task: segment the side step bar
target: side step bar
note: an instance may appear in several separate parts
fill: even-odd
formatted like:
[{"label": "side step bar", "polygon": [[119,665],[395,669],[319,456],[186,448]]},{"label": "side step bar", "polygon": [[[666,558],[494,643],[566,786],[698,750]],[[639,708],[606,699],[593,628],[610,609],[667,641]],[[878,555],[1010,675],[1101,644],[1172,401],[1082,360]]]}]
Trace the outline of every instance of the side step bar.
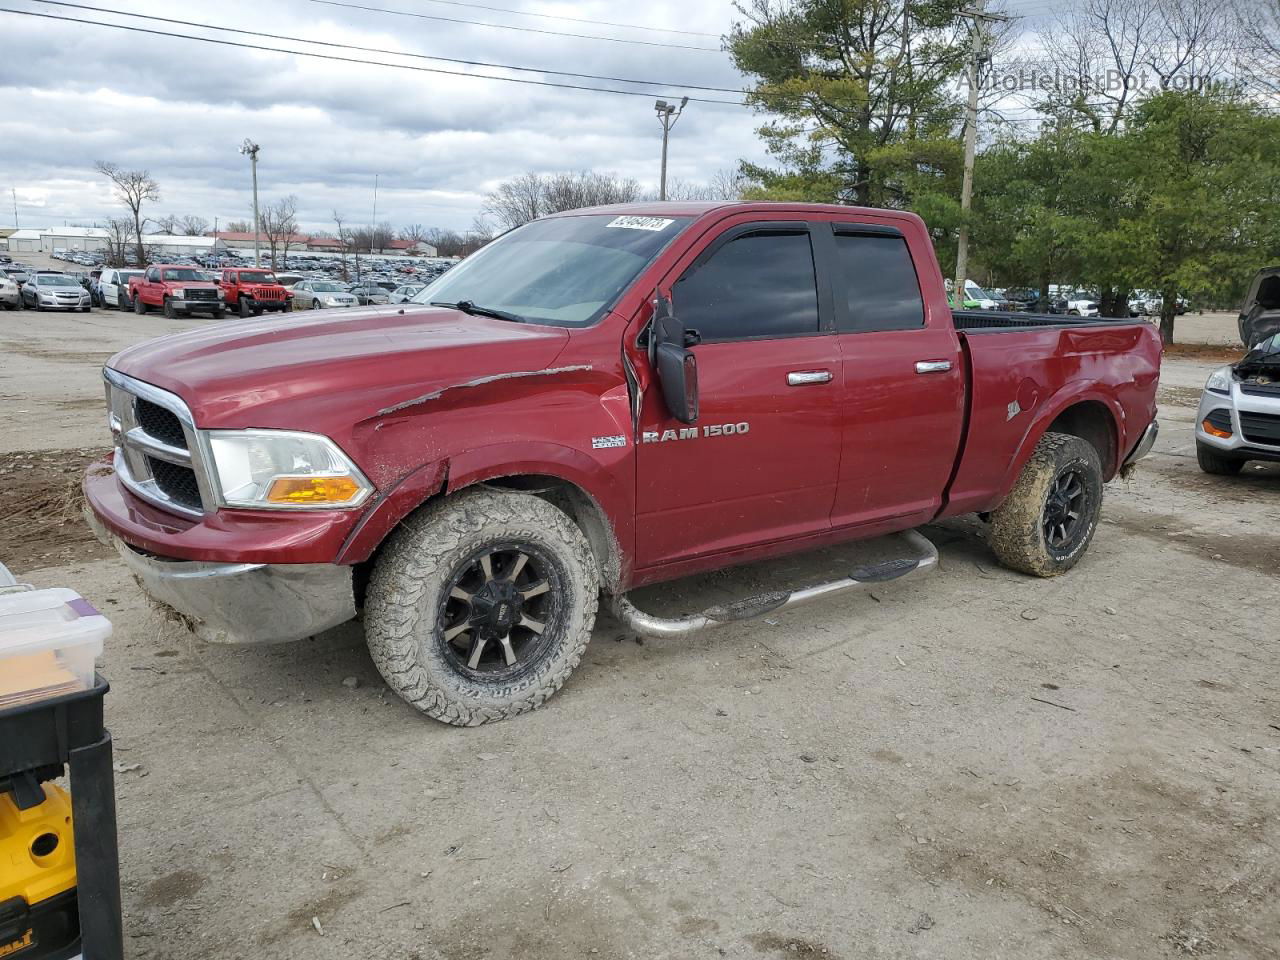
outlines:
[{"label": "side step bar", "polygon": [[843,592],[869,588],[889,582],[926,574],[936,568],[938,561],[938,549],[918,531],[910,530],[900,535],[917,551],[918,556],[901,558],[855,569],[846,577],[791,592],[773,592],[761,594],[728,604],[714,606],[700,613],[678,618],[664,618],[641,612],[623,595],[615,595],[612,600],[612,613],[627,629],[638,634],[656,637],[678,637],[721,625],[755,618],[774,611]]}]

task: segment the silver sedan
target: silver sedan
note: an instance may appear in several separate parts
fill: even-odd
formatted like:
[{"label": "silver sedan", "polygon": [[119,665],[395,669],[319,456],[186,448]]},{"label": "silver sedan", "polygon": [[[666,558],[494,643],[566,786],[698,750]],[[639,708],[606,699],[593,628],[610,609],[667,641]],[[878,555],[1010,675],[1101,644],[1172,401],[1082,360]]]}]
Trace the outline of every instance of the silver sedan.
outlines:
[{"label": "silver sedan", "polygon": [[92,304],[89,292],[73,277],[59,273],[36,273],[30,277],[21,289],[22,303],[39,311],[48,310],[80,310],[88,313]]},{"label": "silver sedan", "polygon": [[293,310],[349,307],[357,305],[357,298],[336,281],[311,279],[299,281],[293,287]]}]

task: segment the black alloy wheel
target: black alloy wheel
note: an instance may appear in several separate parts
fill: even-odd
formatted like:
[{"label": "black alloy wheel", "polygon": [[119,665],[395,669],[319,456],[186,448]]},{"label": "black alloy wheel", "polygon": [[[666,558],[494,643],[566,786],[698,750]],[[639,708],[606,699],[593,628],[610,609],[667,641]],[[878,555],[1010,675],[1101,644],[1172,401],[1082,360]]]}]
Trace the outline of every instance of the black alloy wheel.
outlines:
[{"label": "black alloy wheel", "polygon": [[473,680],[503,685],[538,664],[559,630],[563,574],[558,564],[547,554],[532,545],[505,542],[490,545],[473,552],[455,568],[448,582],[435,633],[436,641],[455,671]]},{"label": "black alloy wheel", "polygon": [[1089,488],[1085,478],[1079,469],[1068,468],[1057,476],[1048,492],[1042,516],[1042,527],[1046,544],[1051,552],[1060,556],[1070,554],[1078,540],[1088,527],[1087,517],[1091,514],[1088,508]]}]

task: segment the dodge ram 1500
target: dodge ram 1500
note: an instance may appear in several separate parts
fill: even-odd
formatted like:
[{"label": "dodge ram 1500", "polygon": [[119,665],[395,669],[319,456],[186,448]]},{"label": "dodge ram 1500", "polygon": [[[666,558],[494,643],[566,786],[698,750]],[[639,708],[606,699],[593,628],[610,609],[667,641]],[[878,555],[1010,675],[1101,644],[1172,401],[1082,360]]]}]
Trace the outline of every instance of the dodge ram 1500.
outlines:
[{"label": "dodge ram 1500", "polygon": [[[88,518],[155,598],[178,610],[203,638],[234,643],[303,638],[362,614],[368,645],[386,683],[417,709],[452,724],[478,724],[533,709],[555,692],[583,656],[602,593],[623,623],[642,633],[677,635],[931,569],[938,555],[916,526],[975,511],[989,521],[989,544],[1003,564],[1034,576],[1060,575],[1080,560],[1097,529],[1104,484],[1146,453],[1154,440],[1160,338],[1146,323],[950,310],[926,225],[911,213],[823,205],[668,203],[579,210],[535,221],[504,235],[425,288],[409,303],[207,328],[137,345],[114,356],[104,370],[114,455],[86,472]],[[682,618],[639,611],[627,595],[633,587],[822,545],[903,532],[905,554],[800,590],[769,592]]]}]

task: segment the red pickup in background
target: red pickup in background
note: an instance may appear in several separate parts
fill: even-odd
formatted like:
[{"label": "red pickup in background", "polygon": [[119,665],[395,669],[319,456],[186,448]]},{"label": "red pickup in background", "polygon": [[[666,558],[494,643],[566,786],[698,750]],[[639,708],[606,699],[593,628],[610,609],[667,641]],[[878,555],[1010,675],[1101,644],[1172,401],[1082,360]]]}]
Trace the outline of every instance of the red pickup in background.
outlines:
[{"label": "red pickup in background", "polygon": [[217,286],[195,267],[182,265],[154,264],[148,266],[142,275],[131,277],[128,284],[128,296],[137,314],[146,314],[150,308],[161,309],[166,317],[207,313],[216,318],[224,316],[224,306]]}]

